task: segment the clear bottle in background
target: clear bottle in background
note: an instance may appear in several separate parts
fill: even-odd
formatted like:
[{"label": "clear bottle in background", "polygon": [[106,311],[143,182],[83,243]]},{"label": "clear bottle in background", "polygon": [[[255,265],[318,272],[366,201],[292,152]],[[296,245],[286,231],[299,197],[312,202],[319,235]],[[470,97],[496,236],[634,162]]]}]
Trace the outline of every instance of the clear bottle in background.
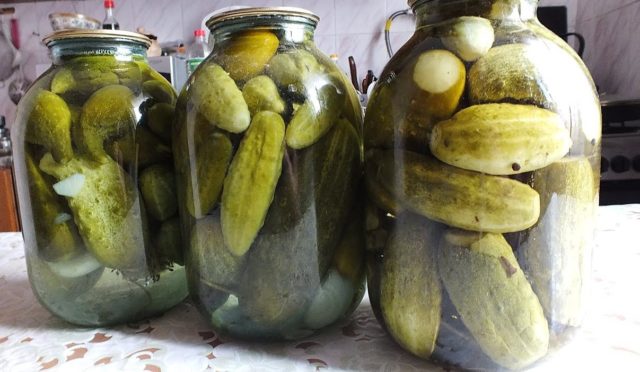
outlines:
[{"label": "clear bottle in background", "polygon": [[102,28],[105,29],[119,30],[119,24],[115,17],[113,13],[115,6],[115,2],[112,0],[105,0],[104,2],[105,14],[105,18],[103,22]]},{"label": "clear bottle in background", "polygon": [[205,30],[201,29],[194,30],[195,39],[193,44],[188,47],[186,56],[187,60],[187,71],[188,75],[191,75],[202,61],[209,55],[210,51],[209,46],[205,40]]}]

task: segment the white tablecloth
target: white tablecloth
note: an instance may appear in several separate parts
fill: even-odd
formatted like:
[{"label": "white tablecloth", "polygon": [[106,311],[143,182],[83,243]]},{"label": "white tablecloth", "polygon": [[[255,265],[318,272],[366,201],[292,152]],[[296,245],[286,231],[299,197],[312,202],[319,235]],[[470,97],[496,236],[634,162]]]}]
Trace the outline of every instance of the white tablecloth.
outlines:
[{"label": "white tablecloth", "polygon": [[[366,297],[353,316],[315,336],[296,342],[265,344],[246,343],[220,339],[189,302],[181,304],[163,316],[140,323],[111,328],[89,329],[72,326],[50,315],[37,301],[31,291],[27,276],[21,234],[0,234],[0,371],[12,372],[45,370],[52,371],[144,371],[307,371],[330,370],[376,371],[438,371],[442,369],[405,353],[387,337],[375,320]],[[534,369],[544,371],[640,371],[640,205],[600,207],[599,229],[594,260],[594,286],[589,316],[579,337],[570,345]]]}]

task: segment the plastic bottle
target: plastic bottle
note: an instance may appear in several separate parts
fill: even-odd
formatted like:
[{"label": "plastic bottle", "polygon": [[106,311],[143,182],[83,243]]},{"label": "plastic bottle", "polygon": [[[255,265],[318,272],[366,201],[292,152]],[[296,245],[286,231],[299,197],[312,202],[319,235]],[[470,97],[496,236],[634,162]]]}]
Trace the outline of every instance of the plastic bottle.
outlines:
[{"label": "plastic bottle", "polygon": [[119,23],[115,18],[113,12],[114,7],[115,9],[115,4],[114,0],[105,0],[104,2],[105,14],[105,18],[102,25],[102,28],[105,29],[119,30]]},{"label": "plastic bottle", "polygon": [[195,40],[193,44],[188,47],[187,54],[187,71],[188,75],[192,74],[198,66],[210,52],[209,46],[204,39],[205,37],[205,31],[202,29],[198,29],[194,31]]}]

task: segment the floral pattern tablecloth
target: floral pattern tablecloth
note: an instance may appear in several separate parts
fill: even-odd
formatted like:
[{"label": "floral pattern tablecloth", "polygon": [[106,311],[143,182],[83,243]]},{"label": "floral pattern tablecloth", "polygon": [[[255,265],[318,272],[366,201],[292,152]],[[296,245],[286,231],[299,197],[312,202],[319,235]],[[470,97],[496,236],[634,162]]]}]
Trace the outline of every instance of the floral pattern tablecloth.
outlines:
[{"label": "floral pattern tablecloth", "polygon": [[[76,327],[57,319],[40,306],[31,291],[27,276],[21,234],[0,234],[0,372],[40,371],[257,371],[316,371],[335,370],[360,371],[443,371],[440,367],[415,358],[404,352],[389,339],[375,320],[366,297],[353,316],[315,336],[295,342],[268,344],[243,343],[219,338],[190,302],[185,302],[164,315],[144,322],[112,328],[89,329]],[[579,337],[570,345],[533,369],[537,371],[581,370],[632,371],[640,370],[640,210],[640,205],[600,207],[599,229],[594,260],[594,285],[589,317]]]}]

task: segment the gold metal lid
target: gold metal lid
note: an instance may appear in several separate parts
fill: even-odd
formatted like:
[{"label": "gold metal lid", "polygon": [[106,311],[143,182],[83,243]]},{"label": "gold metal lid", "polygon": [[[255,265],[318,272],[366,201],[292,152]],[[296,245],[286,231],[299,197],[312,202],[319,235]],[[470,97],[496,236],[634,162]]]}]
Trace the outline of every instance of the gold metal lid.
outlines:
[{"label": "gold metal lid", "polygon": [[68,30],[60,30],[46,36],[43,40],[46,46],[49,46],[57,41],[75,39],[107,39],[125,41],[134,42],[142,44],[148,48],[151,44],[151,40],[143,34],[134,32],[115,30],[97,30],[75,29]]},{"label": "gold metal lid", "polygon": [[286,17],[298,17],[303,19],[314,26],[319,22],[320,18],[312,12],[306,9],[294,7],[246,7],[222,12],[214,15],[207,20],[206,25],[209,29],[223,22],[251,18],[279,16]]}]

